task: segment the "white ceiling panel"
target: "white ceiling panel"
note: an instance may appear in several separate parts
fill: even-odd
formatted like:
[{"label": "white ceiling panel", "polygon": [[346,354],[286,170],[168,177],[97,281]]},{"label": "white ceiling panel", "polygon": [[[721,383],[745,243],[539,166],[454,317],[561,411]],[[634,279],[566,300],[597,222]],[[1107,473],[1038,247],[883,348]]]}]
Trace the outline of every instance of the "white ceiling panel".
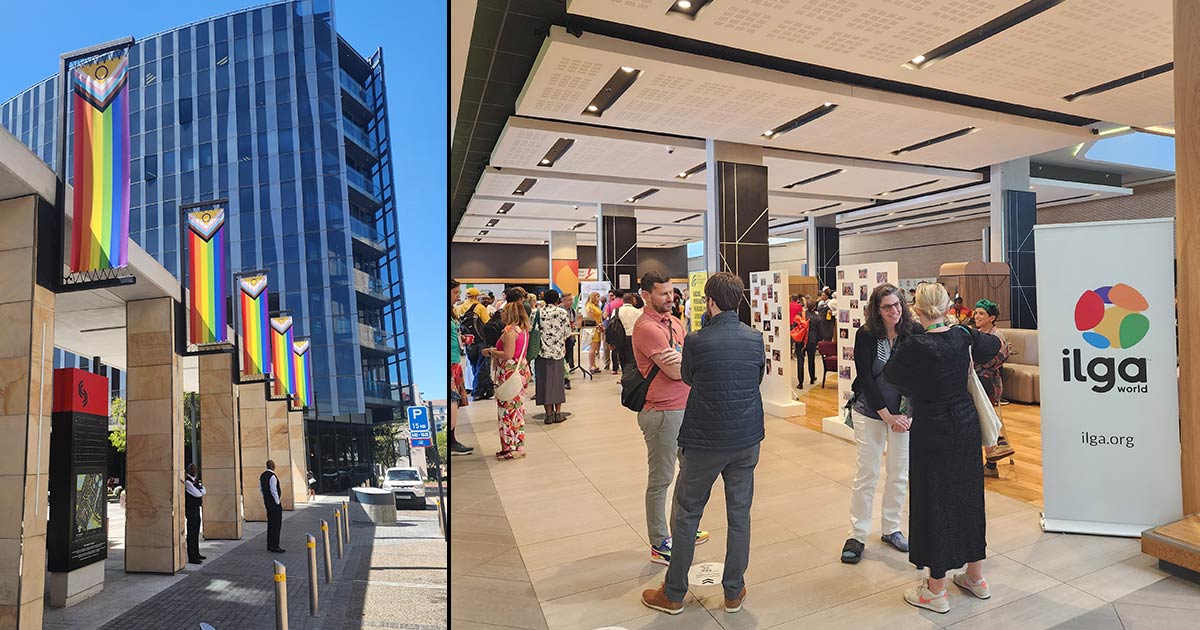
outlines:
[{"label": "white ceiling panel", "polygon": [[1172,0],[1069,0],[951,56],[914,71],[902,65],[1020,6],[1025,0],[719,0],[704,8],[694,21],[667,14],[674,0],[571,0],[570,12],[763,54],[911,84],[1125,124],[1145,126],[1173,120],[1172,73],[1120,87],[1105,94],[1066,101],[1061,97],[1165,64],[1172,60]]},{"label": "white ceiling panel", "polygon": [[[844,85],[587,34],[578,39],[555,27],[548,38],[516,107],[519,115],[576,122],[846,156],[972,169],[1074,144],[1089,136],[1083,129]],[[642,75],[601,118],[581,114],[608,79],[624,65],[642,70]],[[837,103],[838,109],[796,130],[766,141],[761,134],[827,102]],[[975,127],[977,132],[896,157],[890,152],[968,127]]]}]

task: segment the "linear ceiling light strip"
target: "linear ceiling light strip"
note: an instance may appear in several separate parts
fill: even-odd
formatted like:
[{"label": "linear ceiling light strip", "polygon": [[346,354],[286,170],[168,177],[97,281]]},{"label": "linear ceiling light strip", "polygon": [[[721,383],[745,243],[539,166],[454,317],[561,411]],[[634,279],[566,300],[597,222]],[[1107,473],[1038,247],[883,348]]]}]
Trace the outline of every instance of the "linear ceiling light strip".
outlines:
[{"label": "linear ceiling light strip", "polygon": [[643,71],[628,66],[624,66],[617,70],[601,89],[593,98],[581,113],[582,115],[595,117],[599,118],[626,92],[641,75]]},{"label": "linear ceiling light strip", "polygon": [[813,109],[790,121],[778,127],[766,131],[761,136],[767,139],[774,139],[779,136],[816,120],[834,111],[839,106],[833,103],[827,102],[822,105]]},{"label": "linear ceiling light strip", "polygon": [[679,17],[694,20],[700,11],[713,1],[711,0],[675,0],[667,10],[666,15]]},{"label": "linear ceiling light strip", "polygon": [[1173,61],[1164,64],[1083,90],[1064,96],[1063,100],[1070,102],[1082,97],[1094,95],[1105,92],[1136,82],[1157,76],[1173,70]]},{"label": "linear ceiling light strip", "polygon": [[656,188],[651,188],[627,199],[627,203],[636,203],[660,191],[660,189]]},{"label": "linear ceiling light strip", "polygon": [[930,185],[938,182],[940,179],[935,179],[886,191],[879,193],[878,196],[884,196],[918,188]]},{"label": "linear ceiling light strip", "polygon": [[966,33],[924,54],[919,55],[902,66],[914,70],[921,70],[940,60],[944,59],[962,51],[1044,12],[1060,4],[1066,0],[1031,0],[973,30]]},{"label": "linear ceiling light strip", "polygon": [[692,175],[706,170],[706,163],[703,162],[689,169],[678,174],[676,177],[680,179],[686,179]]},{"label": "linear ceiling light strip", "polygon": [[553,166],[573,145],[576,140],[568,138],[559,138],[550,148],[539,162],[537,166],[549,168]]},{"label": "linear ceiling light strip", "polygon": [[673,223],[682,223],[702,216],[703,215],[698,213],[691,215],[673,221]]},{"label": "linear ceiling light strip", "polygon": [[904,153],[916,151],[937,144],[961,137],[977,131],[978,128],[972,126],[941,136],[920,142],[891,152],[891,155],[897,156]]},{"label": "linear ceiling light strip", "polygon": [[538,180],[534,178],[524,178],[522,181],[513,192],[513,194],[523,196],[536,184]]},{"label": "linear ceiling light strip", "polygon": [[789,189],[809,184],[843,173],[844,169],[839,168],[799,181],[786,185],[782,188]]}]

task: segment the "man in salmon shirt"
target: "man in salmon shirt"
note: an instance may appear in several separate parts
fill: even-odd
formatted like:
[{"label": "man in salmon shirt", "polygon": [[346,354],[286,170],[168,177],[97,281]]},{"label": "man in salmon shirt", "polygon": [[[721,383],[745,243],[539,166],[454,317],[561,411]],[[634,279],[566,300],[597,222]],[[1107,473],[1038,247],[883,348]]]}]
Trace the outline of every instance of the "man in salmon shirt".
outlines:
[{"label": "man in salmon shirt", "polygon": [[[638,422],[647,445],[648,479],[646,494],[647,527],[652,562],[669,565],[671,556],[671,538],[668,529],[666,506],[667,491],[676,474],[677,439],[691,387],[681,381],[680,369],[685,332],[680,321],[671,314],[674,301],[673,288],[669,278],[661,272],[651,271],[643,276],[640,283],[641,295],[646,307],[633,326],[632,343],[637,369],[646,378],[656,364],[659,370],[649,385],[643,410],[638,413]],[[696,544],[708,541],[708,532],[697,531]]]}]

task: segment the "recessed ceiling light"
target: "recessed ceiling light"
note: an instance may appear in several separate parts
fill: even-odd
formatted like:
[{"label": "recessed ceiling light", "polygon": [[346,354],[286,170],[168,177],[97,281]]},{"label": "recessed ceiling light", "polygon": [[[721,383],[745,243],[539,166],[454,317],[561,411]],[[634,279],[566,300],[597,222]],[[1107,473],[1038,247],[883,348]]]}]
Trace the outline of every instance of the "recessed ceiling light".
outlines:
[{"label": "recessed ceiling light", "polygon": [[791,131],[802,126],[812,122],[834,111],[838,106],[835,104],[827,102],[778,127],[767,131],[762,134],[766,139],[772,139],[777,136]]},{"label": "recessed ceiling light", "polygon": [[688,175],[686,172],[681,172],[676,176],[680,178],[686,179]]},{"label": "recessed ceiling light", "polygon": [[634,199],[632,198],[627,198],[626,202],[629,203],[635,202],[634,201]]},{"label": "recessed ceiling light", "polygon": [[578,205],[574,205],[573,208],[574,210],[578,210],[579,208],[579,206]]},{"label": "recessed ceiling light", "polygon": [[690,9],[692,5],[689,0],[680,0],[677,2],[677,6],[682,9]]},{"label": "recessed ceiling light", "polygon": [[481,242],[483,239],[479,237],[475,237],[473,240],[473,242]]},{"label": "recessed ceiling light", "polygon": [[682,179],[686,179],[691,176],[702,171],[706,170],[706,162],[702,162],[687,170],[682,172],[675,177]]},{"label": "recessed ceiling light", "polygon": [[516,204],[510,203],[505,203],[497,210],[497,214],[507,214]]},{"label": "recessed ceiling light", "polygon": [[539,162],[539,166],[546,167],[553,167],[557,161],[559,161],[574,144],[575,140],[571,138],[563,138],[559,137],[547,151]]},{"label": "recessed ceiling light", "polygon": [[839,168],[814,176],[784,186],[783,188],[788,189],[813,183],[842,173],[845,170]]},{"label": "recessed ceiling light", "polygon": [[700,10],[712,2],[712,0],[675,0],[670,4],[666,14],[670,16],[682,17],[691,20],[695,19]]},{"label": "recessed ceiling light", "polygon": [[614,73],[589,102],[582,114],[587,116],[600,117],[628,90],[643,72],[630,66],[623,66]]},{"label": "recessed ceiling light", "polygon": [[514,191],[513,194],[521,196],[526,194],[536,183],[538,179],[532,178],[524,178],[522,181]]},{"label": "recessed ceiling light", "polygon": [[898,149],[890,153],[895,156],[908,152],[916,151],[940,143],[964,136],[978,131],[978,128],[972,126],[953,132]]},{"label": "recessed ceiling light", "polygon": [[660,189],[656,188],[650,188],[628,199],[628,203],[635,203],[660,191]]},{"label": "recessed ceiling light", "polygon": [[486,223],[487,227],[492,227],[498,224],[499,220],[498,218],[495,218],[491,219]]},{"label": "recessed ceiling light", "polygon": [[1066,0],[1028,0],[1011,10],[924,54],[916,56],[902,66],[914,70],[920,70],[977,44],[1064,2]]}]

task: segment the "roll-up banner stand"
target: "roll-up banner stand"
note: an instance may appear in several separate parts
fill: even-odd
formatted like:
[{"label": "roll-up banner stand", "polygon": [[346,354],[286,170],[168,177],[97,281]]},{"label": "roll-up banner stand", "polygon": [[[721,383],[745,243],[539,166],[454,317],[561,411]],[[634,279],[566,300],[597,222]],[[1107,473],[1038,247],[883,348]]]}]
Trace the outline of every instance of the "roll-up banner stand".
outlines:
[{"label": "roll-up banner stand", "polygon": [[1174,219],[1158,219],[1035,226],[1044,508],[1042,527],[1046,531],[1136,537],[1144,530],[1182,518],[1182,513],[1174,275]]}]

